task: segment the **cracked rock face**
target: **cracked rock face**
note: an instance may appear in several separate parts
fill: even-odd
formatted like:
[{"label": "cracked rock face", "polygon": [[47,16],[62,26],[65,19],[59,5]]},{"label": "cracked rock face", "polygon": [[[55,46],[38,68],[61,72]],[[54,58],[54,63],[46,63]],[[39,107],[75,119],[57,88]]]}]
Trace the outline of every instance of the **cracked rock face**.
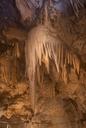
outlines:
[{"label": "cracked rock face", "polygon": [[14,115],[16,115],[22,117],[22,120],[27,120],[27,118],[31,116],[32,112],[31,114],[30,106],[29,93],[28,85],[24,82],[16,84],[18,85],[18,88],[15,87],[17,87],[16,85],[12,86],[13,85],[7,85],[3,83],[0,83],[0,102],[1,100],[0,107],[0,117],[4,116],[9,119]]}]

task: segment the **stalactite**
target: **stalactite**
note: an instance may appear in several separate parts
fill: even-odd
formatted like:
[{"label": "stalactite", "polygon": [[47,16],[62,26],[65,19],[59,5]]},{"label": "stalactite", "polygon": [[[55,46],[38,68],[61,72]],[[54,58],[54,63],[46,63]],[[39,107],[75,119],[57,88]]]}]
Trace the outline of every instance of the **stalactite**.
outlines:
[{"label": "stalactite", "polygon": [[[69,48],[63,41],[59,39],[57,34],[57,37],[52,35],[53,31],[52,30],[50,34],[50,31],[46,26],[42,25],[38,25],[38,26],[32,29],[28,36],[26,51],[26,55],[27,63],[26,65],[28,65],[27,70],[28,76],[30,81],[33,82],[31,81],[35,80],[35,76],[37,79],[36,72],[37,68],[41,68],[40,67],[43,61],[45,65],[45,68],[46,66],[49,73],[49,65],[51,59],[55,65],[58,73],[62,72],[62,79],[63,79],[65,83],[67,83],[68,75],[68,63],[79,75],[80,63],[78,56],[70,49]],[[35,84],[35,81],[34,82]]]},{"label": "stalactite", "polygon": [[84,1],[82,0],[70,0],[70,2],[74,11],[75,15],[78,16],[80,7],[83,7],[84,5]]},{"label": "stalactite", "polygon": [[[50,23],[48,12],[48,5],[45,1],[44,6],[44,24],[40,24],[36,27],[33,28],[28,35],[26,50],[26,64],[27,72],[29,79],[31,83],[35,84],[35,77],[37,80],[37,77],[40,78],[38,74],[37,76],[36,76],[36,72],[38,67],[39,69],[42,64],[43,61],[46,67],[48,72],[49,72],[50,59],[53,62],[56,68],[57,72],[59,72],[61,74],[62,78],[66,84],[68,80],[68,65],[74,69],[77,74],[79,74],[80,64],[79,59],[75,53],[70,49],[69,48],[66,44],[66,43],[62,41],[62,40],[57,34],[55,29],[53,29]],[[79,5],[81,5],[80,1],[76,1],[70,0],[71,4],[72,5],[74,10],[77,16],[77,14]],[[35,90],[33,91],[35,88],[35,85],[30,85],[32,86],[31,89],[32,90],[31,92],[32,97],[34,97],[33,100],[35,97],[34,98],[35,94]]]}]

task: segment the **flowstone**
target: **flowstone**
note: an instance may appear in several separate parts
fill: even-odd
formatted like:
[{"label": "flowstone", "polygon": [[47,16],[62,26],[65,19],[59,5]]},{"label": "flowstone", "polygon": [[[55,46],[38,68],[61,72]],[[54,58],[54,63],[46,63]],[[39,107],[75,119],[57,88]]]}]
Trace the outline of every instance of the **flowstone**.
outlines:
[{"label": "flowstone", "polygon": [[[31,121],[30,124],[26,127],[29,128],[27,127],[32,128],[58,128],[56,127],[61,128],[81,128],[81,126],[79,122],[78,115],[77,117],[78,113],[77,112],[77,116],[75,111],[72,115],[71,110],[72,111],[71,109],[69,113],[68,114],[66,110],[64,101],[61,99],[60,98],[56,100],[57,99],[52,100],[51,98],[42,98],[44,99],[40,99],[36,107],[34,116]],[[70,112],[71,114],[69,114]]]}]

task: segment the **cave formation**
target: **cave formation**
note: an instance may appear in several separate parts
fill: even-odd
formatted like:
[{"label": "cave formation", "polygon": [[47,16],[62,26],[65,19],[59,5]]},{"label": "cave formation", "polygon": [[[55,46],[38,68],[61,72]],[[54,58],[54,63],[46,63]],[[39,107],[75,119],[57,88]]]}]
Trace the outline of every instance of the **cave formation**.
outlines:
[{"label": "cave formation", "polygon": [[0,3],[0,128],[63,128],[86,128],[86,73],[86,0],[23,0],[1,0]]}]

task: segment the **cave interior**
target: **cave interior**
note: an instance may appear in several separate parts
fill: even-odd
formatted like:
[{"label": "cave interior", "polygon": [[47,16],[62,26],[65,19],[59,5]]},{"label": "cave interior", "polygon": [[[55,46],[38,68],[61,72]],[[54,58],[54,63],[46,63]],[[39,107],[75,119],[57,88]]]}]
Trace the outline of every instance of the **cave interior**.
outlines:
[{"label": "cave interior", "polygon": [[86,0],[0,0],[0,128],[86,128],[86,65]]}]

